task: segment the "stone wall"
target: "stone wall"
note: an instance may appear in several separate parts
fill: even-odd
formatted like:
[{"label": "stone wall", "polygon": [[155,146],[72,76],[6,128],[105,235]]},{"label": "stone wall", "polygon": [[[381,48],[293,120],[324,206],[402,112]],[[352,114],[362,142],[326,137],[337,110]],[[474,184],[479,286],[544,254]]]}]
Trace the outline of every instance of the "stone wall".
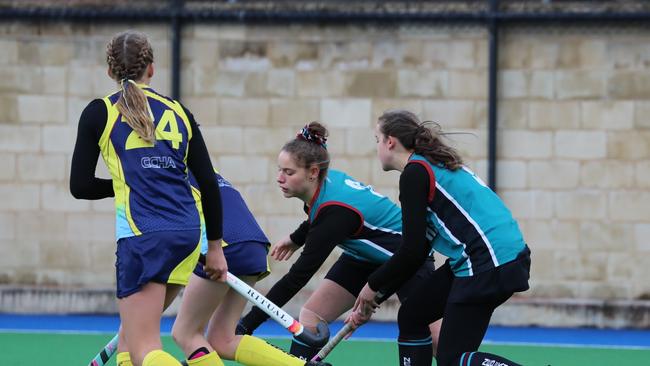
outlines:
[{"label": "stone wall", "polygon": [[[200,123],[215,166],[239,188],[272,242],[288,234],[302,220],[301,201],[283,199],[275,185],[276,157],[281,146],[306,122],[319,119],[330,128],[329,149],[333,156],[333,167],[347,172],[396,200],[398,174],[382,172],[377,162],[372,128],[377,116],[387,108],[404,107],[441,124],[451,135],[452,142],[466,156],[468,165],[485,179],[487,162],[487,34],[482,27],[390,26],[273,26],[189,24],[183,30],[182,99]],[[498,191],[519,221],[533,254],[531,289],[516,301],[547,299],[583,302],[650,299],[650,269],[644,256],[650,252],[650,46],[649,29],[539,28],[509,28],[501,36],[499,87]],[[79,114],[90,100],[116,90],[106,73],[103,48],[110,37],[127,26],[9,22],[0,24],[0,224],[0,282],[10,288],[22,287],[68,289],[95,291],[114,287],[114,250],[113,207],[111,201],[75,201],[68,191],[69,166]],[[170,34],[165,26],[132,26],[150,34],[156,58],[156,74],[151,85],[162,93],[170,93]],[[271,263],[275,273],[258,285],[264,291],[289,268],[287,263]],[[318,282],[312,281],[299,298],[304,299]],[[14,308],[2,301],[2,310],[15,311],[28,307]],[[98,163],[98,175],[108,177],[102,162]],[[301,299],[289,307],[294,312]]]}]

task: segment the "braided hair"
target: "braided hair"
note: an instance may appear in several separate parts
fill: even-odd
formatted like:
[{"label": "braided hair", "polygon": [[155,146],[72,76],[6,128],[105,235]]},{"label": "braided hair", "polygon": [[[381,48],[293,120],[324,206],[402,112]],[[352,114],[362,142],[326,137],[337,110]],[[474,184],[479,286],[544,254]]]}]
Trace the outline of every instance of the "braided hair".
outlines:
[{"label": "braided hair", "polygon": [[329,167],[330,160],[326,145],[328,133],[327,128],[318,122],[310,122],[299,131],[294,139],[288,142],[283,146],[282,151],[288,152],[294,158],[298,165],[304,168],[308,168],[314,165],[318,166],[319,170],[318,182],[322,181],[326,175]]},{"label": "braided hair", "polygon": [[446,144],[442,138],[445,134],[438,123],[429,121],[421,122],[417,116],[409,111],[396,109],[385,111],[378,119],[379,130],[383,135],[395,137],[405,148],[425,157],[431,164],[440,165],[451,170],[456,170],[462,167],[463,161],[459,153],[452,147]]},{"label": "braided hair", "polygon": [[146,97],[143,91],[137,86],[136,81],[142,78],[148,67],[154,60],[152,48],[145,34],[132,30],[128,30],[118,34],[107,44],[106,55],[111,77],[121,85],[121,94],[116,104],[118,110],[128,125],[144,140],[149,143],[155,143],[155,128],[152,114]]}]

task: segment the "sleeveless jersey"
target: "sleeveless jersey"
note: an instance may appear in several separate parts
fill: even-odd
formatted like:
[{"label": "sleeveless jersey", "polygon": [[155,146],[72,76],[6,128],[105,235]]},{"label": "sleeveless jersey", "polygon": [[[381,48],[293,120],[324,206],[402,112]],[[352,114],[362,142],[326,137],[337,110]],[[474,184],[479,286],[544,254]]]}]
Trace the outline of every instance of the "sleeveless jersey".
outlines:
[{"label": "sleeveless jersey", "polygon": [[310,223],[314,221],[322,208],[332,205],[342,206],[353,210],[360,216],[362,224],[353,236],[339,244],[345,253],[364,261],[380,264],[388,260],[401,244],[402,232],[401,209],[388,198],[374,191],[371,186],[364,185],[346,174],[340,171],[330,169],[326,177],[316,193],[309,207],[309,217]]},{"label": "sleeveless jersey", "polygon": [[430,186],[427,223],[428,231],[433,238],[433,249],[450,258],[450,265],[456,276],[471,276],[491,269],[514,260],[526,245],[518,226],[511,213],[498,196],[478,177],[466,167],[453,171],[430,163],[422,156],[414,154],[410,158],[408,164],[420,164],[426,168],[432,183],[435,179],[435,187]]},{"label": "sleeveless jersey", "polygon": [[[240,193],[224,178],[219,173],[215,171],[215,178],[218,184],[222,203],[223,219],[223,246],[234,245],[240,243],[253,241],[268,244],[269,241],[246,204]],[[194,193],[199,205],[199,211],[202,213],[202,207],[200,199],[200,192],[194,176],[190,173],[190,182]],[[202,246],[201,250],[204,255],[207,251],[207,238],[205,232],[204,216],[201,214],[202,240],[201,239]]]},{"label": "sleeveless jersey", "polygon": [[181,105],[177,102],[159,94],[145,85],[138,85],[145,94],[154,120],[156,141],[152,144],[145,142],[123,119],[116,106],[121,91],[103,98],[107,108],[108,116],[105,128],[99,140],[99,146],[104,160],[112,177],[115,194],[116,220],[116,233],[117,239],[139,235],[147,232],[198,229],[200,225],[198,209],[188,181],[186,164],[189,141],[192,137],[190,122]]}]

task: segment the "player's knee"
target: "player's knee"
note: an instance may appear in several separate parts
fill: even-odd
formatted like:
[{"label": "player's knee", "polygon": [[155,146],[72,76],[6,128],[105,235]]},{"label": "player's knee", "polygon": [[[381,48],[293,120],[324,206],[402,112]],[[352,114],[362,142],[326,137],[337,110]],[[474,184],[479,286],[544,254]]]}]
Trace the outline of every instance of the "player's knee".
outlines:
[{"label": "player's knee", "polygon": [[308,329],[312,331],[316,330],[317,325],[324,320],[320,315],[313,311],[307,308],[303,307],[300,312],[299,319],[300,323]]}]

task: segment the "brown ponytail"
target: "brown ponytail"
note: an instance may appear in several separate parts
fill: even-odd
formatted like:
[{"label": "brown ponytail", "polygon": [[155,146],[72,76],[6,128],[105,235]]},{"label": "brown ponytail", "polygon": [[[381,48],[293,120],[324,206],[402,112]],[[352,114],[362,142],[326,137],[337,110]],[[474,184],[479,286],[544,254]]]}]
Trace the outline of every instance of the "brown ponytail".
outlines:
[{"label": "brown ponytail", "polygon": [[304,168],[308,168],[314,165],[319,166],[319,173],[318,180],[322,181],[326,175],[329,167],[330,159],[326,144],[328,133],[327,128],[318,122],[310,122],[301,129],[293,140],[289,141],[283,146],[282,150],[290,153],[297,163]]},{"label": "brown ponytail", "polygon": [[153,61],[153,50],[145,34],[134,31],[126,31],[116,35],[107,45],[107,62],[112,78],[120,83],[122,91],[116,105],[123,118],[132,129],[144,140],[150,143],[155,142],[155,128],[153,118],[144,92],[134,82],[142,78],[147,68]]},{"label": "brown ponytail", "polygon": [[425,157],[432,164],[441,165],[450,170],[457,170],[463,165],[463,161],[459,153],[452,147],[446,144],[442,139],[444,135],[439,124],[429,121],[421,122],[417,116],[413,113],[405,110],[388,110],[381,115],[378,119],[379,128],[382,134],[386,136],[392,136],[398,139],[405,148]]}]

